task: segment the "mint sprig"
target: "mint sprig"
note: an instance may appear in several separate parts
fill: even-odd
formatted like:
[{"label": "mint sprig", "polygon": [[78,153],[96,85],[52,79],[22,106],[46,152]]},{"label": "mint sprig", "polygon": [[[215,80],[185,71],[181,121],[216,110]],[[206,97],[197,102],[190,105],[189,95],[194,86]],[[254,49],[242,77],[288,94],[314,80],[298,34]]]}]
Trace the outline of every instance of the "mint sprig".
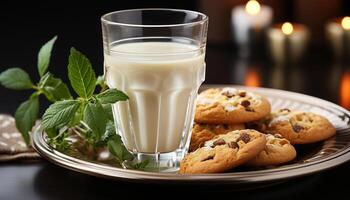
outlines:
[{"label": "mint sprig", "polygon": [[19,68],[11,68],[1,72],[0,77],[0,84],[7,88],[17,90],[27,90],[29,89],[34,90],[31,96],[18,107],[15,113],[16,126],[22,135],[27,145],[30,145],[30,137],[29,133],[34,125],[36,120],[38,119],[39,107],[40,107],[39,100],[39,96],[43,94],[52,102],[59,100],[66,99],[71,99],[71,96],[67,86],[59,78],[55,78],[52,74],[46,72],[48,68],[51,55],[51,51],[57,37],[56,36],[41,47],[38,56],[38,72],[41,77],[40,81],[36,84],[31,80],[27,72]]},{"label": "mint sprig", "polygon": [[106,125],[108,121],[108,119],[101,104],[99,102],[93,103],[89,102],[86,106],[84,111],[84,115],[83,120],[90,128],[94,134],[95,139],[96,141],[100,141],[102,137],[106,130]]},{"label": "mint sprig", "polygon": [[111,103],[119,101],[124,101],[128,100],[128,96],[124,93],[116,89],[109,89],[101,93],[96,95],[96,97],[102,104]]},{"label": "mint sprig", "polygon": [[48,72],[41,78],[39,83],[39,87],[43,93],[49,101],[53,102],[66,99],[71,99],[72,97],[68,88],[66,84],[62,82],[62,80],[58,78],[55,78],[52,74]]},{"label": "mint sprig", "polygon": [[42,46],[38,54],[38,70],[40,77],[44,76],[48,68],[50,62],[51,54],[52,49],[54,44],[57,39],[57,36],[56,36],[52,38],[52,39]]},{"label": "mint sprig", "polygon": [[0,74],[0,83],[5,87],[9,89],[19,90],[32,89],[34,86],[28,74],[23,70],[19,68],[11,68],[5,71]]},{"label": "mint sprig", "polygon": [[[16,125],[19,131],[21,132],[24,140],[28,145],[30,142],[30,137],[28,133],[31,131],[33,126],[34,126],[39,113],[39,100],[38,95],[37,93],[33,93],[28,100],[22,103],[17,109],[15,113]],[[24,134],[22,133],[26,133],[27,134]]]},{"label": "mint sprig", "polygon": [[80,102],[75,100],[65,100],[61,101],[58,101],[50,106],[45,112],[43,116],[42,123],[42,125],[45,130],[53,128],[60,128],[66,126],[73,118],[78,108],[79,108]]},{"label": "mint sprig", "polygon": [[[85,55],[74,48],[71,48],[68,63],[68,76],[72,88],[78,96],[74,98],[71,94],[67,85],[61,80],[48,71],[52,50],[58,36],[55,36],[45,44],[41,48],[38,54],[38,60],[37,67],[40,78],[38,83],[34,84],[27,73],[23,70],[19,68],[13,68],[3,71],[0,75],[0,84],[9,89],[20,90],[30,89],[34,91],[31,96],[17,108],[15,115],[17,129],[20,131],[28,146],[30,143],[30,137],[29,133],[38,118],[40,105],[39,100],[39,96],[43,95],[52,103],[46,110],[42,118],[42,126],[49,138],[49,144],[55,148],[61,150],[66,150],[71,148],[72,141],[67,138],[73,136],[77,136],[84,140],[87,145],[94,149],[102,147],[108,148],[111,154],[120,162],[133,159],[133,155],[126,149],[120,137],[116,132],[113,121],[112,104],[120,101],[124,101],[128,100],[128,96],[124,93],[116,89],[109,89],[105,83],[103,76],[96,77],[95,73],[89,60]],[[143,162],[130,167],[137,169],[141,169],[147,166],[147,162]],[[99,93],[94,94],[97,86],[100,87]]]},{"label": "mint sprig", "polygon": [[[51,105],[46,111],[43,116],[43,124],[44,129],[50,129],[56,127],[60,128],[68,125],[73,126],[83,123],[83,125],[87,125],[87,129],[91,130],[91,134],[85,136],[89,141],[93,141],[92,145],[99,143],[102,137],[105,133],[107,124],[109,120],[113,120],[110,113],[111,104],[115,103],[119,101],[124,101],[128,99],[127,95],[116,89],[106,89],[97,94],[93,94],[97,85],[101,85],[103,83],[97,83],[97,80],[91,64],[89,60],[85,55],[73,48],[71,48],[68,66],[68,75],[74,91],[80,96],[73,100],[58,101]],[[108,107],[108,110],[104,109]]]},{"label": "mint sprig", "polygon": [[87,98],[91,97],[95,89],[96,83],[96,78],[95,73],[92,68],[91,64],[88,58],[74,48],[71,48],[70,52],[68,68],[68,75],[71,85],[76,93],[81,97],[86,98]]}]

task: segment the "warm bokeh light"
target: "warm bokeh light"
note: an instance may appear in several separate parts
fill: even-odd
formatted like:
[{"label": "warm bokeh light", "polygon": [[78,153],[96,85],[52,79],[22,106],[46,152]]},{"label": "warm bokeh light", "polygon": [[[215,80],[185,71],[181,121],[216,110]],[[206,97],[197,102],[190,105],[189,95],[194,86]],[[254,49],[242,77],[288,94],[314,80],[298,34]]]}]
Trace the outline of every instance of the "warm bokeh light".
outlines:
[{"label": "warm bokeh light", "polygon": [[249,69],[246,74],[245,77],[245,83],[244,81],[245,86],[258,87],[262,86],[261,85],[261,81],[259,72],[255,69]]},{"label": "warm bokeh light", "polygon": [[293,25],[289,22],[285,22],[284,24],[283,22],[282,29],[281,27],[283,33],[287,35],[288,35],[292,34],[293,30]]},{"label": "warm bokeh light", "polygon": [[345,108],[350,109],[350,71],[346,71],[342,76],[340,83],[339,92],[339,97],[340,95],[339,101],[340,105],[344,107]]},{"label": "warm bokeh light", "polygon": [[257,15],[260,11],[261,8],[259,3],[255,0],[251,0],[249,1],[248,1],[245,7],[246,12],[249,14],[253,15]]},{"label": "warm bokeh light", "polygon": [[348,17],[344,17],[341,22],[342,27],[346,30],[350,30],[350,17],[346,16]]}]

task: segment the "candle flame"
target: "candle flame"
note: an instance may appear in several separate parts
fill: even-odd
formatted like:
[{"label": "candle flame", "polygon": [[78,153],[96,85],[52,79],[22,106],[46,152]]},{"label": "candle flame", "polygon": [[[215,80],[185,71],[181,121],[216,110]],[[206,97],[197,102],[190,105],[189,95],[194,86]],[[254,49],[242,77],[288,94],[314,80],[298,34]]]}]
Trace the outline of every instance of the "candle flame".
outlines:
[{"label": "candle flame", "polygon": [[292,34],[293,30],[293,25],[289,22],[285,22],[284,24],[283,22],[282,29],[281,27],[283,33],[287,35],[288,35]]},{"label": "candle flame", "polygon": [[350,30],[350,17],[346,16],[348,17],[344,17],[341,22],[342,27],[346,30]]},{"label": "candle flame", "polygon": [[343,74],[340,82],[339,93],[340,93],[339,96],[340,96],[339,100],[340,105],[348,109],[350,109],[350,72],[348,71]]},{"label": "candle flame", "polygon": [[249,0],[246,5],[245,8],[246,12],[251,15],[257,15],[260,11],[261,7],[259,3],[255,0]]},{"label": "candle flame", "polygon": [[246,74],[245,77],[244,85],[252,87],[260,87],[261,85],[261,81],[259,73],[256,69],[249,69]]}]

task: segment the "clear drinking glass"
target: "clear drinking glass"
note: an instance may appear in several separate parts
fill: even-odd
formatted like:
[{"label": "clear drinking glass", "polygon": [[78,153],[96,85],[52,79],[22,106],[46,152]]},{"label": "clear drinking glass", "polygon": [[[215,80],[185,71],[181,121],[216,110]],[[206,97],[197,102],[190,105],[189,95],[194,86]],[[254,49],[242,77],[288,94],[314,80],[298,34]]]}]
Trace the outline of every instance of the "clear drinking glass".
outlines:
[{"label": "clear drinking glass", "polygon": [[136,9],[118,11],[106,14],[101,19],[102,25],[104,52],[104,72],[107,85],[111,88],[116,88],[125,92],[129,97],[128,102],[119,102],[113,105],[113,113],[117,131],[121,136],[124,143],[128,150],[137,156],[131,164],[148,160],[149,164],[146,170],[155,171],[171,171],[177,169],[180,161],[188,149],[195,108],[194,103],[199,88],[205,77],[205,50],[208,21],[208,17],[201,13],[192,11],[171,9]]}]

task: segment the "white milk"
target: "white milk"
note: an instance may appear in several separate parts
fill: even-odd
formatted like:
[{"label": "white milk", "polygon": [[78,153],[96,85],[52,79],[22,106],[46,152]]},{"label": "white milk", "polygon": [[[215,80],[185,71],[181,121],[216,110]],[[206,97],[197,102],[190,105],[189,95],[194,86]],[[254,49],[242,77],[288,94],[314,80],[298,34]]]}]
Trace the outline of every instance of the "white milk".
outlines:
[{"label": "white milk", "polygon": [[190,131],[194,113],[194,102],[199,86],[204,80],[205,75],[204,50],[198,47],[193,45],[170,42],[137,42],[117,45],[110,49],[111,55],[105,55],[106,79],[109,87],[119,89],[125,92],[130,98],[128,102],[119,102],[113,106],[114,117],[117,124],[117,128],[122,137],[125,144],[128,149],[138,152],[147,153],[159,153],[172,152],[179,148],[183,148],[187,139],[187,135]]}]

